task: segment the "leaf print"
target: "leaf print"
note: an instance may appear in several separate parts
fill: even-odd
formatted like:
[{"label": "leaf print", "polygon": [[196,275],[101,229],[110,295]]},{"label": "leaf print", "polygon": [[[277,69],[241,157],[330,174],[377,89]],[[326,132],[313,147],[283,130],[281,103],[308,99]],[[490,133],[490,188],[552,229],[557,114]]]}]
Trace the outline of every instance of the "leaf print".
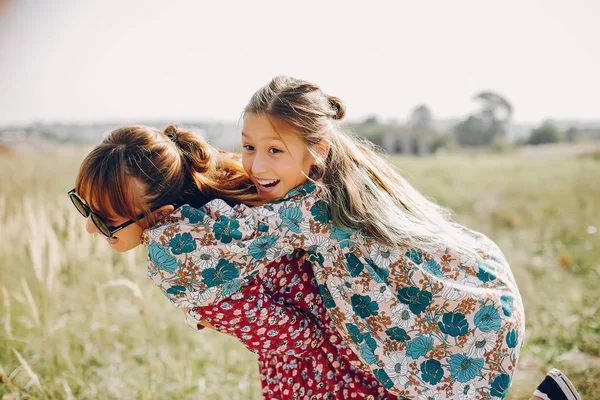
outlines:
[{"label": "leaf print", "polygon": [[463,336],[467,334],[469,327],[468,321],[465,318],[464,314],[458,313],[445,313],[442,317],[442,321],[438,322],[438,326],[442,332],[449,335],[453,337]]},{"label": "leaf print", "polygon": [[187,218],[188,219],[190,223],[194,224],[203,222],[205,217],[205,213],[200,210],[199,210],[188,205],[184,205],[181,210],[181,214]]},{"label": "leaf print", "polygon": [[311,208],[310,211],[315,221],[322,222],[320,223],[325,223],[329,222],[329,214],[327,205],[324,201],[320,200],[317,200]]},{"label": "leaf print", "polygon": [[410,309],[414,314],[418,314],[424,311],[428,307],[431,302],[432,298],[432,293],[424,290],[420,290],[416,287],[412,286],[400,289],[397,297],[403,304],[408,304]]},{"label": "leaf print", "polygon": [[223,243],[230,243],[233,239],[238,240],[242,238],[242,233],[238,230],[239,226],[239,222],[236,220],[232,220],[225,216],[222,216],[220,221],[215,223],[213,227],[213,231],[215,238]]},{"label": "leaf print", "polygon": [[441,266],[433,259],[429,260],[423,264],[423,270],[436,277],[440,278],[444,277],[441,271]]},{"label": "leaf print", "polygon": [[353,294],[351,298],[352,307],[355,313],[362,318],[366,318],[372,315],[377,315],[379,307],[377,303],[371,299],[368,295],[364,296],[356,294]]},{"label": "leaf print", "polygon": [[346,328],[351,338],[354,343],[359,344],[364,340],[362,334],[359,329],[356,325],[347,323]]},{"label": "leaf print", "polygon": [[501,305],[503,312],[505,316],[510,317],[512,316],[514,307],[513,302],[513,295],[503,294],[500,299],[501,301]]},{"label": "leaf print", "polygon": [[391,339],[400,342],[404,342],[410,340],[409,336],[404,329],[397,327],[393,327],[391,328],[386,330],[386,335]]},{"label": "leaf print", "polygon": [[202,270],[203,281],[209,288],[212,287],[221,285],[226,282],[234,279],[239,276],[239,270],[231,263],[224,259],[220,259],[217,266],[214,268],[209,268],[203,271]]},{"label": "leaf print", "polygon": [[165,271],[173,275],[178,266],[177,259],[164,247],[158,243],[154,241],[148,246],[149,252],[149,258],[155,267],[159,270]]},{"label": "leaf print", "polygon": [[390,273],[386,268],[382,268],[374,264],[372,260],[368,258],[363,258],[366,262],[366,267],[370,274],[370,275],[374,277],[375,281],[379,283],[386,282],[387,279]]},{"label": "leaf print", "polygon": [[509,348],[516,348],[518,344],[518,333],[516,330],[512,330],[507,333],[506,338],[506,343]]},{"label": "leaf print", "polygon": [[248,249],[248,253],[253,257],[258,260],[265,258],[267,254],[267,250],[271,248],[277,241],[280,237],[273,235],[266,236],[260,237],[251,243]]},{"label": "leaf print", "polygon": [[350,274],[353,277],[358,277],[362,271],[364,267],[364,266],[356,256],[352,253],[346,253],[345,256]]},{"label": "leaf print", "polygon": [[484,283],[491,281],[496,279],[496,277],[492,272],[488,264],[479,263],[478,265],[478,269],[477,278]]},{"label": "leaf print", "polygon": [[424,394],[420,395],[419,394],[418,400],[440,400],[440,394],[439,392],[435,392],[429,391]]},{"label": "leaf print", "polygon": [[328,308],[333,308],[337,305],[336,304],[330,292],[326,286],[322,284],[317,285],[323,301],[324,306]]},{"label": "leaf print", "polygon": [[437,360],[431,359],[421,363],[420,368],[422,373],[422,377],[424,381],[434,385],[438,384],[442,380],[444,373],[441,363]]},{"label": "leaf print", "polygon": [[373,371],[376,379],[381,383],[384,388],[389,389],[393,387],[394,383],[390,378],[384,369],[377,369]]},{"label": "leaf print", "polygon": [[433,338],[428,336],[419,336],[408,343],[406,349],[406,353],[415,360],[422,356],[426,356],[427,353],[433,349]]},{"label": "leaf print", "polygon": [[451,377],[455,379],[460,382],[465,382],[469,381],[473,379],[478,375],[482,368],[484,364],[484,360],[480,358],[470,358],[464,355],[460,354],[453,354],[450,359],[450,365],[449,369],[451,374]]},{"label": "leaf print", "polygon": [[499,330],[502,324],[502,320],[497,310],[492,306],[484,306],[475,314],[474,321],[475,324],[482,332],[497,331]]},{"label": "leaf print", "polygon": [[376,357],[375,356],[373,350],[366,344],[368,343],[363,343],[360,347],[360,351],[361,355],[365,361],[369,364],[375,364],[378,362]]},{"label": "leaf print", "polygon": [[511,381],[510,377],[506,374],[502,374],[496,377],[495,377],[491,384],[490,395],[501,398],[501,399],[505,398],[511,385]]},{"label": "leaf print", "polygon": [[282,221],[288,229],[295,233],[301,233],[300,225],[303,221],[302,212],[297,208],[288,208],[282,207],[279,211]]},{"label": "leaf print", "polygon": [[166,292],[166,293],[174,295],[181,294],[185,293],[185,287],[180,285],[174,285],[176,286],[171,286]]}]

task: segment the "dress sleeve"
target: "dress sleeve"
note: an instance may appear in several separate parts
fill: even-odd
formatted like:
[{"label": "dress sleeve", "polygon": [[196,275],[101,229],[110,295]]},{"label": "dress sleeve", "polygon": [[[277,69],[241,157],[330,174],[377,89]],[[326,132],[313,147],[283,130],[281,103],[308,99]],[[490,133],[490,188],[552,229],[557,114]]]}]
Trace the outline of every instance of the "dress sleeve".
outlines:
[{"label": "dress sleeve", "polygon": [[213,200],[200,209],[185,205],[178,209],[161,224],[143,232],[142,242],[148,249],[148,275],[172,303],[183,308],[211,305],[236,293],[266,265],[283,256],[291,254],[295,248],[308,249],[315,246],[324,251],[323,243],[313,240],[314,220],[328,221],[327,209],[324,203],[317,199],[318,190],[314,184],[308,184],[291,191],[283,200],[258,207],[250,207],[242,204],[231,207],[221,200]]},{"label": "dress sleeve", "polygon": [[209,322],[219,331],[236,336],[251,352],[273,355],[290,355],[298,357],[321,346],[323,341],[323,329],[321,323],[293,305],[289,305],[277,300],[264,290],[262,283],[252,280],[249,284],[242,287],[240,291],[228,298],[210,306],[200,306],[190,309],[186,316],[186,321],[193,329],[202,318]]}]

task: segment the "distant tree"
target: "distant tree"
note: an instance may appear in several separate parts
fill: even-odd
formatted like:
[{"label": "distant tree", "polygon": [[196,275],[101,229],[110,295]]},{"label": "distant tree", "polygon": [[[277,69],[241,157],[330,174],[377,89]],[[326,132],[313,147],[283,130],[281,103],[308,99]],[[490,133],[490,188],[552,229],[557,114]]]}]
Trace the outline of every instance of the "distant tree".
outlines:
[{"label": "distant tree", "polygon": [[372,125],[380,123],[375,115],[370,115],[372,116],[368,116],[363,122],[363,124],[368,125]]},{"label": "distant tree", "polygon": [[561,141],[561,133],[559,129],[550,121],[545,121],[542,125],[537,128],[533,129],[529,138],[528,143],[532,145],[535,145],[551,143],[556,143]]},{"label": "distant tree", "polygon": [[509,101],[501,95],[490,91],[483,91],[474,96],[474,99],[481,103],[481,110],[478,112],[469,116],[466,120],[456,125],[454,129],[457,141],[462,146],[479,147],[490,146],[499,138],[503,138],[506,131],[506,125],[512,116],[513,108]]},{"label": "distant tree", "polygon": [[565,133],[565,139],[569,142],[575,142],[576,140],[579,135],[579,131],[578,129],[574,127],[570,127]]},{"label": "distant tree", "polygon": [[415,107],[412,112],[410,117],[409,124],[412,127],[420,127],[427,128],[431,127],[432,121],[432,114],[429,108],[426,105],[422,104]]}]

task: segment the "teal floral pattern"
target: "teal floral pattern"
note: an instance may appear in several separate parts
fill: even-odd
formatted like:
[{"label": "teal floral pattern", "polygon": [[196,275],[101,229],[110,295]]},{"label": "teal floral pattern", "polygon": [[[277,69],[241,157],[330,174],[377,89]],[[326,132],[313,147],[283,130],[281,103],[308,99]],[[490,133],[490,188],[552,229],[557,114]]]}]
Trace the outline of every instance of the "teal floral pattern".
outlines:
[{"label": "teal floral pattern", "polygon": [[451,249],[428,252],[423,249],[387,247],[357,231],[353,232],[333,227],[327,206],[319,197],[320,191],[316,185],[308,184],[291,191],[283,200],[259,207],[237,206],[231,207],[221,200],[213,200],[199,210],[184,205],[158,226],[144,232],[143,241],[149,252],[148,275],[173,303],[180,307],[209,306],[231,296],[263,268],[277,258],[291,254],[297,249],[305,250],[312,266],[325,307],[339,334],[375,378],[391,393],[401,398],[421,398],[424,394],[440,399],[469,398],[504,398],[508,393],[524,336],[524,313],[521,298],[508,263],[496,245],[484,235],[464,228],[474,250],[482,256],[478,259],[459,254]]}]

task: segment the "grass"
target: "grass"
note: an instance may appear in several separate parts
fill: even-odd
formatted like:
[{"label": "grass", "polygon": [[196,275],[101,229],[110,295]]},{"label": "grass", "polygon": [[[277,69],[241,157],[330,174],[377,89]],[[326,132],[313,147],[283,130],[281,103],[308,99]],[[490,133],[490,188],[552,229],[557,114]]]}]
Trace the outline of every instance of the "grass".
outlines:
[{"label": "grass", "polygon": [[[0,229],[4,238],[0,243],[0,396],[4,399],[192,399],[261,399],[255,356],[233,338],[207,330],[197,333],[184,326],[181,312],[173,308],[145,276],[145,256],[142,250],[122,255],[113,253],[102,239],[86,234],[83,221],[66,197],[86,149],[64,148],[51,150],[18,149],[0,154]],[[516,154],[472,154],[467,157],[449,156],[434,158],[400,158],[395,160],[407,178],[427,195],[455,211],[457,220],[490,236],[501,246],[512,266],[524,300],[527,317],[527,336],[509,399],[527,398],[548,369],[555,366],[567,373],[585,398],[600,398],[600,233],[592,233],[600,224],[600,161],[596,153],[586,156],[520,156]]]}]

